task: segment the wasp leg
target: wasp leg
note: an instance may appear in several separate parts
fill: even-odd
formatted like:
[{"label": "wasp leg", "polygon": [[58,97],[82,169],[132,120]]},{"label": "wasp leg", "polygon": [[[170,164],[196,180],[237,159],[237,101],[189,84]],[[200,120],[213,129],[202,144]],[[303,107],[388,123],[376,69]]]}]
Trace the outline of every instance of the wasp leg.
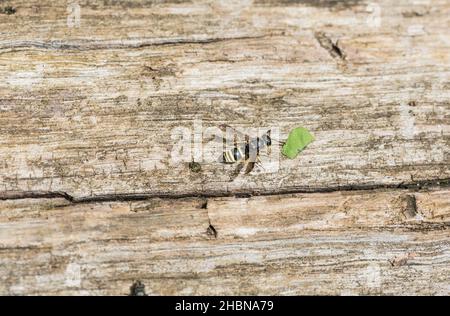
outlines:
[{"label": "wasp leg", "polygon": [[261,161],[260,159],[259,162],[256,163],[258,167],[261,167],[265,172],[266,169],[264,167],[262,162]]},{"label": "wasp leg", "polygon": [[234,180],[241,172],[241,171],[243,168],[245,164],[245,162],[243,161],[240,162],[239,161],[233,173],[232,172],[232,176],[230,182],[234,181]]},{"label": "wasp leg", "polygon": [[239,174],[243,168],[245,164],[245,163],[246,162],[242,161],[238,163],[235,169],[235,173]]},{"label": "wasp leg", "polygon": [[249,161],[246,168],[245,173],[246,174],[248,174],[253,170],[256,163],[253,161]]}]

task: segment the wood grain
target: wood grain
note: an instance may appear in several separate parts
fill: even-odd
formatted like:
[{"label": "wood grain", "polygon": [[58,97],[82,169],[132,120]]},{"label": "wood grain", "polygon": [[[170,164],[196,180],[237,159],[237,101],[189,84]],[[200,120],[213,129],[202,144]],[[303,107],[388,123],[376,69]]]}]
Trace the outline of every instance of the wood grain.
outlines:
[{"label": "wood grain", "polygon": [[[431,1],[429,5],[413,5],[408,1],[381,1],[381,24],[374,27],[366,2],[354,1],[345,4],[332,1],[249,1],[239,2],[201,1],[80,1],[80,27],[67,27],[67,1],[15,1],[16,14],[0,16],[1,35],[0,46],[0,167],[0,191],[60,191],[76,197],[134,193],[186,195],[261,192],[271,193],[347,186],[392,185],[409,182],[450,178],[449,158],[450,128],[449,84],[450,80],[449,41],[450,6],[448,1]],[[234,167],[205,161],[200,174],[191,173],[186,163],[170,163],[175,141],[170,137],[176,127],[193,128],[193,121],[202,119],[204,129],[225,123],[239,127],[279,127],[282,140],[290,129],[299,125],[309,128],[317,139],[297,160],[281,159],[278,172],[271,172],[270,165],[247,176],[232,177]]]},{"label": "wood grain", "polygon": [[[133,282],[138,279],[145,283],[147,294],[162,295],[317,294],[349,295],[358,294],[413,295],[450,295],[450,269],[449,219],[450,215],[449,190],[410,191],[406,190],[388,190],[384,191],[362,191],[304,194],[291,194],[248,198],[174,199],[156,199],[129,202],[71,203],[64,199],[31,199],[0,201],[0,294],[19,295],[67,294],[96,295],[127,295]],[[210,224],[218,235],[211,234]],[[412,197],[415,202],[413,206],[408,202]]]},{"label": "wood grain", "polygon": [[[127,295],[134,280],[142,280],[149,295],[331,294],[336,295],[450,295],[450,53],[450,3],[445,0],[350,1],[232,0],[125,0],[41,1],[0,1],[0,295]],[[189,136],[209,145],[207,130],[225,124],[241,128],[280,129],[282,141],[292,127],[305,126],[317,138],[296,160],[280,159],[278,167],[266,160],[249,175],[234,176],[234,167],[206,159],[197,149],[185,161],[174,162],[170,159],[177,146],[176,129],[187,128]],[[193,158],[200,163],[200,171],[188,167]]]}]

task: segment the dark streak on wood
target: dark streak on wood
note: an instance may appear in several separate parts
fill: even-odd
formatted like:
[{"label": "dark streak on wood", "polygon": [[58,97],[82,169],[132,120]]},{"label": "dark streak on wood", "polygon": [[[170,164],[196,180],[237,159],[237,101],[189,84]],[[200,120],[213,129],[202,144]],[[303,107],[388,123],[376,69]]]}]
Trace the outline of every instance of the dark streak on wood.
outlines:
[{"label": "dark streak on wood", "polygon": [[[76,198],[64,192],[0,192],[0,200],[9,200],[29,198],[35,199],[44,198],[64,198],[73,203],[84,203],[122,201],[136,201],[156,198],[167,199],[181,199],[193,197],[200,198],[228,197],[245,198],[256,196],[285,195],[299,193],[321,193],[355,191],[368,191],[377,190],[400,189],[420,190],[430,188],[445,188],[450,187],[450,178],[441,179],[425,180],[406,182],[399,184],[385,185],[387,184],[361,185],[334,186],[319,188],[305,188],[303,187],[291,190],[265,191],[263,192],[255,190],[242,190],[234,192],[226,191],[212,193],[202,192],[193,192],[182,194],[159,193],[123,194],[111,194],[81,197]],[[208,204],[204,204],[201,208],[206,208]]]},{"label": "dark streak on wood", "polygon": [[315,37],[319,43],[321,47],[322,47],[328,51],[330,55],[334,58],[340,58],[340,59],[345,61],[346,57],[344,53],[341,49],[338,44],[338,41],[334,42],[324,33],[322,32],[315,32]]},{"label": "dark streak on wood", "polygon": [[406,198],[406,208],[404,213],[407,218],[412,218],[416,216],[417,214],[417,205],[416,198],[414,194],[408,194],[410,195],[406,195],[405,200]]}]

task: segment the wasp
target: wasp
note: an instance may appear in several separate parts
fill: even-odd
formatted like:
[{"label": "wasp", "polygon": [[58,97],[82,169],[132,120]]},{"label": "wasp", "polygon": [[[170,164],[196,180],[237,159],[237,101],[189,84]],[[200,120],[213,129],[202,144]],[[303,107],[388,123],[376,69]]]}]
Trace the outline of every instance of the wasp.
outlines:
[{"label": "wasp", "polygon": [[[246,174],[250,173],[254,168],[256,164],[261,162],[260,157],[261,150],[266,148],[269,153],[272,143],[271,132],[269,129],[267,132],[260,136],[252,138],[248,135],[242,135],[245,137],[245,142],[238,144],[235,137],[234,141],[234,146],[230,149],[223,152],[221,161],[226,164],[238,164],[235,172],[238,175],[246,163],[245,175]],[[227,125],[222,125],[220,126],[230,128],[235,131],[235,136],[238,134],[242,134],[234,129]]]}]

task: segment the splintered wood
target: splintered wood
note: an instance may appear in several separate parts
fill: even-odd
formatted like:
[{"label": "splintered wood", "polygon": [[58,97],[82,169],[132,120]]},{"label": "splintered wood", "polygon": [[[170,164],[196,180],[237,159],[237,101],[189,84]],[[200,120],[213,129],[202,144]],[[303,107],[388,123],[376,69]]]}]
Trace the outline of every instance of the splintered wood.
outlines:
[{"label": "splintered wood", "polygon": [[[396,294],[450,295],[450,40],[450,2],[446,0],[321,1],[249,0],[134,1],[80,0],[12,0],[0,2],[0,294],[130,294],[132,284],[145,285],[146,294]],[[234,176],[234,166],[206,160],[203,152],[182,161],[173,162],[177,131],[188,131],[187,138],[207,143],[206,129],[226,124],[243,128],[278,128],[282,141],[293,127],[305,126],[317,139],[294,160],[281,157],[274,170],[264,163],[250,174]]]}]

